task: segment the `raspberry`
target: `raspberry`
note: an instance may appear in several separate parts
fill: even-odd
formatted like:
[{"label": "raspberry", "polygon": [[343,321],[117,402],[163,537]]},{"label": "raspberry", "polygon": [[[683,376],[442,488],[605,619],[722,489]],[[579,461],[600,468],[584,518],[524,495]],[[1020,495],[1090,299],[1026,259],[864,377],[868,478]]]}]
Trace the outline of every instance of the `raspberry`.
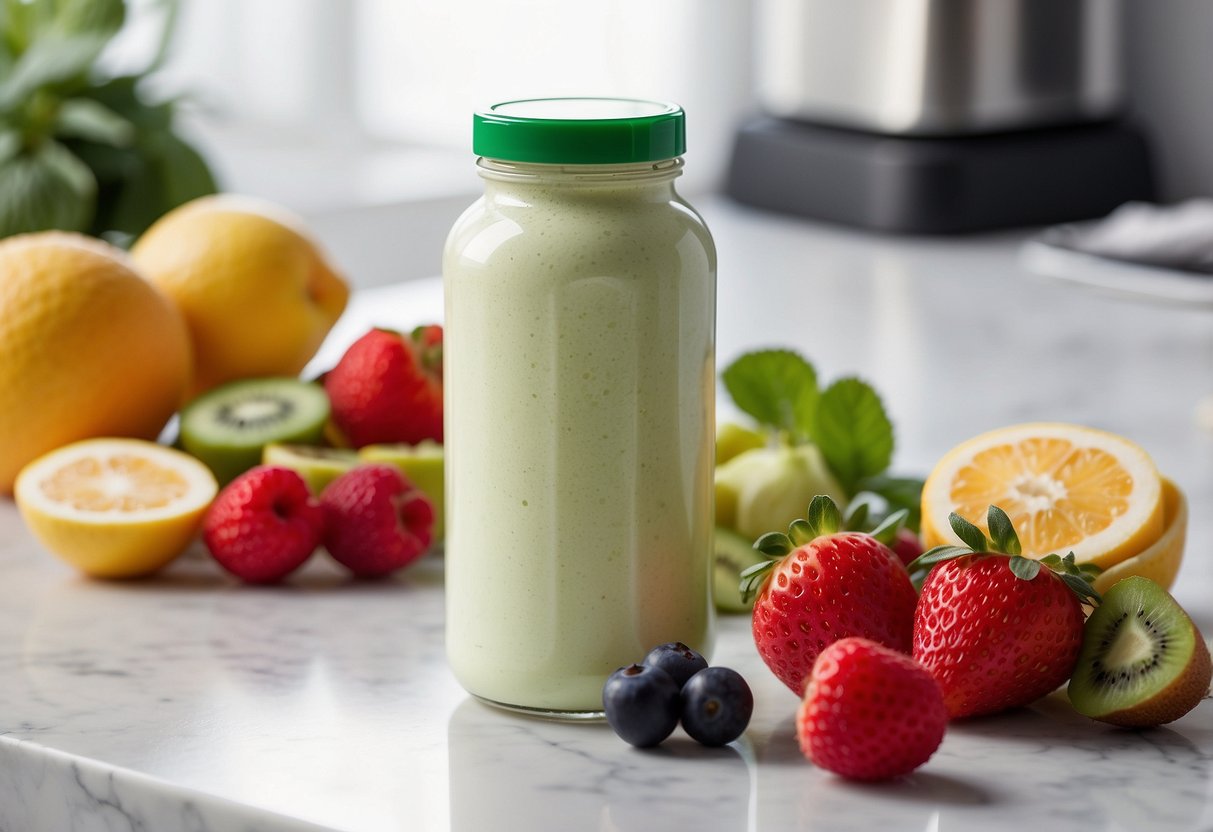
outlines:
[{"label": "raspberry", "polygon": [[324,545],[336,560],[360,577],[379,577],[404,567],[421,556],[430,546],[434,521],[433,505],[396,467],[385,465],[367,465],[358,467],[334,480],[320,495],[326,518]]},{"label": "raspberry", "polygon": [[820,653],[810,675],[807,690],[797,716],[797,730],[801,749],[810,762],[849,779],[872,781],[890,779],[906,775],[927,761],[941,743],[949,717],[939,686],[928,671],[908,656],[864,638],[851,637],[834,642]]},{"label": "raspberry", "polygon": [[324,525],[324,512],[317,500],[312,497],[303,479],[292,469],[274,466],[258,466],[238,477],[221,491],[209,509],[203,524],[203,540],[215,560],[230,573],[249,583],[272,583],[281,579],[304,563],[319,545]]}]

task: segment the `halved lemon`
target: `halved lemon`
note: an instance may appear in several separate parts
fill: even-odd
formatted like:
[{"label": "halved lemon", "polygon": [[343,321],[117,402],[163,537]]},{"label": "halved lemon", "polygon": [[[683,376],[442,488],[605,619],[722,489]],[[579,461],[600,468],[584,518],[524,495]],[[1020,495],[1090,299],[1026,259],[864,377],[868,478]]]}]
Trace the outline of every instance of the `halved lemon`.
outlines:
[{"label": "halved lemon", "polygon": [[947,520],[953,510],[985,530],[988,506],[996,504],[1008,513],[1018,533],[1026,557],[1074,551],[1077,560],[1107,567],[1139,554],[1162,536],[1165,520],[1165,503],[1161,479],[1153,462],[1142,448],[1118,435],[1081,426],[1057,423],[1033,423],[998,429],[968,440],[946,454],[928,477],[922,496],[922,528],[925,545],[960,544]]},{"label": "halved lemon", "polygon": [[170,562],[189,545],[218,489],[215,478],[203,463],[181,452],[146,441],[125,439],[92,439],[65,446],[32,461],[18,475],[13,493],[23,517],[38,540],[49,550],[91,576],[114,578],[134,577],[154,572]]}]

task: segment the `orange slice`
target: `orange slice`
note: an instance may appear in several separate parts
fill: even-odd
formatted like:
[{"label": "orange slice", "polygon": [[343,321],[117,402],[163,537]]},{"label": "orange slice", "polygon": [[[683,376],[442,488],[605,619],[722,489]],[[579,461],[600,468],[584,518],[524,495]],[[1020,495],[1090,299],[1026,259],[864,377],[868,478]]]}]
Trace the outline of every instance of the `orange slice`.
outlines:
[{"label": "orange slice", "polygon": [[46,548],[88,574],[100,577],[133,577],[158,570],[183,551],[196,533],[203,514],[217,493],[217,483],[207,467],[189,455],[150,442],[125,439],[94,439],[68,445],[34,460],[17,477],[13,495],[28,526]]},{"label": "orange slice", "polygon": [[1026,556],[1074,552],[1078,561],[1107,567],[1139,554],[1158,540],[1164,531],[1165,505],[1161,478],[1147,452],[1125,438],[1106,432],[1071,424],[1039,423],[1013,426],[985,433],[957,446],[940,460],[924,485],[922,501],[922,530],[925,544],[959,543],[947,520],[953,510],[985,530],[988,505],[997,505],[1008,513],[1018,533]]}]

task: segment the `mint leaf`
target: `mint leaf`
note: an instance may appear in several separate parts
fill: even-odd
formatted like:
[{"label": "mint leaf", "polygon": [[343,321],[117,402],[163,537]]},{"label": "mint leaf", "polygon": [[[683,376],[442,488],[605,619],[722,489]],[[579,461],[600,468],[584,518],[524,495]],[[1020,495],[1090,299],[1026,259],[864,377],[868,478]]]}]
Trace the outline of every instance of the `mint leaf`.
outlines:
[{"label": "mint leaf", "polygon": [[751,416],[761,424],[785,431],[797,438],[806,438],[819,398],[816,372],[811,364],[795,352],[784,350],[763,350],[742,355],[722,372],[722,381],[737,407]]},{"label": "mint leaf", "polygon": [[893,428],[878,395],[871,386],[856,378],[844,378],[835,382],[820,394],[810,426],[809,437],[819,447],[831,470],[848,494],[854,494],[861,480],[884,472],[890,464],[894,443]]}]

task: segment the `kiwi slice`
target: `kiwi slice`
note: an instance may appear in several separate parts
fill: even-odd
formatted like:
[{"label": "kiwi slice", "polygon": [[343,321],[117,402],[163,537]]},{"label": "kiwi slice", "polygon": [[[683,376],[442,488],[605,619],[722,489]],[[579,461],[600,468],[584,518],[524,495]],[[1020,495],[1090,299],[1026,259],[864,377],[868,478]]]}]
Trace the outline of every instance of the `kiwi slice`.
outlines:
[{"label": "kiwi slice", "polygon": [[1213,669],[1208,648],[1189,616],[1161,586],[1146,578],[1133,576],[1114,584],[1085,624],[1083,644],[1067,692],[1075,708],[1084,715],[1116,725],[1131,727],[1148,727],[1168,723],[1188,713],[1208,692]]},{"label": "kiwi slice", "polygon": [[270,443],[264,447],[261,460],[262,464],[287,467],[299,473],[305,481],[310,491],[317,495],[333,480],[352,469],[359,461],[357,454],[350,450],[301,445]]},{"label": "kiwi slice", "polygon": [[182,447],[207,465],[222,484],[261,462],[264,445],[271,443],[318,444],[330,411],[328,396],[320,386],[290,378],[263,378],[232,382],[211,390],[194,400],[182,410],[180,424],[180,439]]},{"label": "kiwi slice", "polygon": [[752,601],[748,604],[742,600],[740,590],[740,574],[745,568],[765,560],[762,554],[756,551],[748,539],[728,529],[717,527],[714,534],[713,583],[713,597],[718,610],[725,613],[743,613],[752,609]]},{"label": "kiwi slice", "polygon": [[365,446],[358,451],[360,461],[384,463],[396,466],[432,503],[435,517],[433,535],[435,541],[443,540],[445,532],[444,511],[444,463],[443,446],[431,440],[424,440],[416,445],[402,444],[381,444]]}]

